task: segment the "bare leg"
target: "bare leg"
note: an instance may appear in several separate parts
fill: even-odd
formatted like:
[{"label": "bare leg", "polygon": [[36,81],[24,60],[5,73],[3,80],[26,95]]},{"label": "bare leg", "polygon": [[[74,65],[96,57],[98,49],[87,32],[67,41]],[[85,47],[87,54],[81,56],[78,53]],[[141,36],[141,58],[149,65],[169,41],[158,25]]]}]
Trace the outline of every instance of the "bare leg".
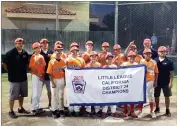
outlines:
[{"label": "bare leg", "polygon": [[19,101],[18,99],[19,103],[19,109],[22,109],[23,107],[23,102],[24,98],[23,97],[19,97]]},{"label": "bare leg", "polygon": [[14,111],[13,110],[14,104],[14,100],[9,100],[9,102],[10,112]]}]

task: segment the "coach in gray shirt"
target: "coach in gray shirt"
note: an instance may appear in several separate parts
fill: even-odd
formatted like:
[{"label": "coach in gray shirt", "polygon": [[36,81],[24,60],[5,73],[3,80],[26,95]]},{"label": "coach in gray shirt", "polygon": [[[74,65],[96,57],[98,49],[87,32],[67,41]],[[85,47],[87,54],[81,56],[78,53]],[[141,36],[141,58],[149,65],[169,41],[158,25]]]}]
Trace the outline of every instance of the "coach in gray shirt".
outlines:
[{"label": "coach in gray shirt", "polygon": [[12,118],[17,118],[17,117],[13,110],[14,105],[14,101],[18,99],[19,103],[18,113],[24,113],[29,114],[23,107],[23,103],[24,97],[27,97],[28,95],[28,91],[27,74],[27,66],[29,62],[28,58],[29,58],[28,54],[24,49],[23,51],[24,41],[22,38],[17,38],[14,43],[15,43],[15,48],[14,48],[7,52],[4,59],[2,64],[4,68],[8,73],[8,80],[10,85],[10,89],[9,106],[10,107],[9,116]]}]

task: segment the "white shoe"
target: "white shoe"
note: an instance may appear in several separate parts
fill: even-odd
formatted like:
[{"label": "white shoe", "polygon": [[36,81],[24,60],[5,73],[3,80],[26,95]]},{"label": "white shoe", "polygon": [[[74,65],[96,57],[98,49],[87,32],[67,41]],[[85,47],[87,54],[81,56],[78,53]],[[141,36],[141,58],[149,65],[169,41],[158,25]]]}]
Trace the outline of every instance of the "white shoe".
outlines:
[{"label": "white shoe", "polygon": [[137,113],[139,119],[140,118],[143,116],[143,112],[139,111],[138,115]]},{"label": "white shoe", "polygon": [[150,114],[152,118],[157,118],[156,114],[153,112]]}]

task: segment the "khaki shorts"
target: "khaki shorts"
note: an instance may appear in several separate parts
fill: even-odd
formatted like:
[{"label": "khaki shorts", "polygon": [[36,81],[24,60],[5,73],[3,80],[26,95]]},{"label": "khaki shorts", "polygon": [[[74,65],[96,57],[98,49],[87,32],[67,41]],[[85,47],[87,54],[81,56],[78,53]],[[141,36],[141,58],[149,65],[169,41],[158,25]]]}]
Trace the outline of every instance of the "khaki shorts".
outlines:
[{"label": "khaki shorts", "polygon": [[27,97],[28,95],[28,82],[26,81],[22,81],[24,82],[9,82],[10,86],[10,92],[9,90],[10,97],[9,95],[10,100],[16,100],[20,98],[18,97]]}]

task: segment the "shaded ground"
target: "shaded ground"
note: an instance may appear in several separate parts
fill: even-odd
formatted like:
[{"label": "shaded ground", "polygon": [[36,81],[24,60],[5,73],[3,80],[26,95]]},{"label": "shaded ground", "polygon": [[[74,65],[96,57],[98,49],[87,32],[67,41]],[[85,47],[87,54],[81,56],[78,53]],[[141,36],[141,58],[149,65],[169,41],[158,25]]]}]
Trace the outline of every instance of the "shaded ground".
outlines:
[{"label": "shaded ground", "polygon": [[[151,119],[149,115],[148,116],[149,111],[149,107],[148,106],[143,109],[144,113],[144,117],[140,119],[124,118],[115,119],[111,118],[107,118],[103,120],[101,119],[95,119],[83,117],[76,118],[74,117],[61,118],[57,119],[53,119],[49,110],[47,109],[46,108],[46,112],[41,115],[35,117],[30,115],[19,115],[18,119],[10,119],[7,114],[9,110],[8,101],[8,97],[9,85],[7,81],[7,75],[5,74],[6,75],[2,75],[2,125],[5,126],[56,126],[118,126],[116,125],[123,126],[173,126],[177,126],[177,95],[176,91],[177,87],[177,78],[175,79],[174,84],[173,91],[173,95],[171,98],[171,107],[172,117],[167,117],[163,115],[165,111],[165,108],[164,99],[162,95],[160,104],[161,108],[161,113],[159,114],[157,119]],[[29,79],[29,97],[25,99],[24,106],[26,109],[30,110],[31,105],[30,103],[31,93],[31,89],[30,76]],[[41,99],[41,103],[42,103],[41,107],[45,108],[48,104],[45,87],[44,88],[43,93]],[[13,110],[17,111],[18,105],[17,101],[15,104],[15,109]]]}]

